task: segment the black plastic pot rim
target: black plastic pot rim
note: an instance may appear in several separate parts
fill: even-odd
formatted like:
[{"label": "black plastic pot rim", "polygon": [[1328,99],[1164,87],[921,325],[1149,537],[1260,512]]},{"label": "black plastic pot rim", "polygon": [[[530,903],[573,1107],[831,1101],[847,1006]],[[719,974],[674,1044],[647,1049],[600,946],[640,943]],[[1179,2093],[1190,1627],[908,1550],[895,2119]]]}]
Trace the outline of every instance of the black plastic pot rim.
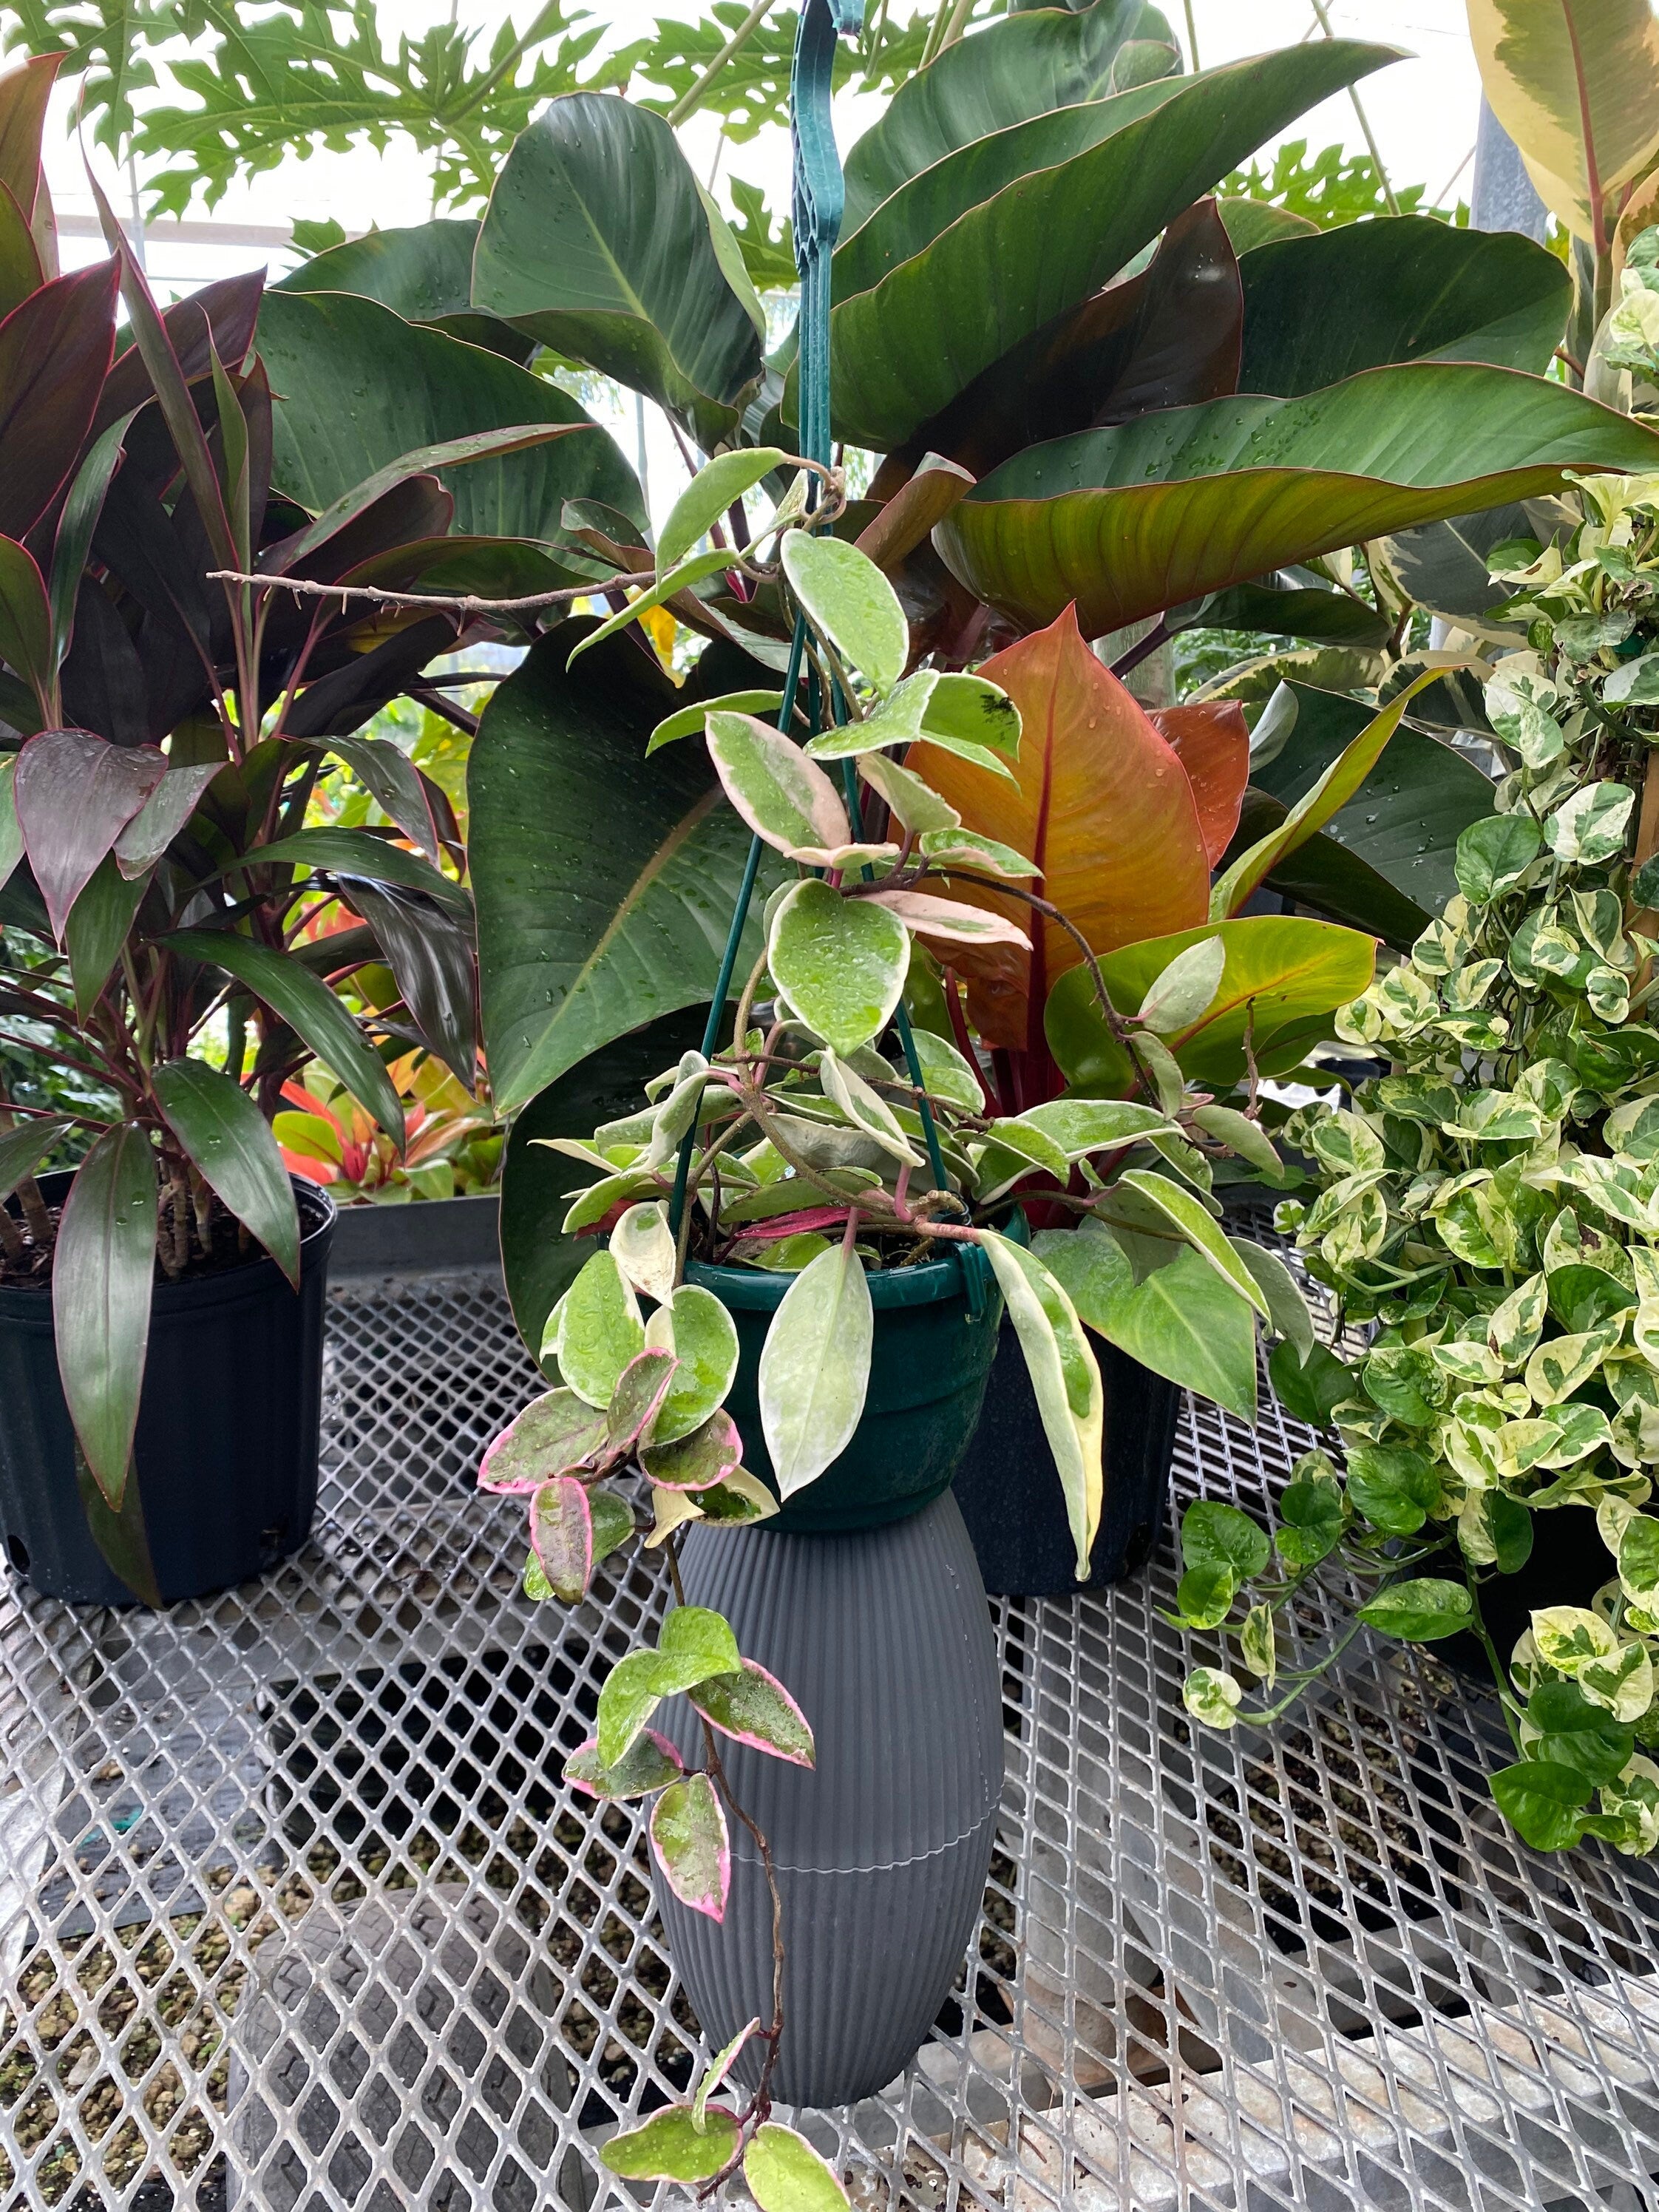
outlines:
[{"label": "black plastic pot rim", "polygon": [[[152,1314],[170,1316],[209,1309],[228,1310],[263,1296],[276,1262],[261,1248],[235,1265],[185,1282],[156,1281],[152,1291]],[[289,1176],[301,1210],[301,1265],[302,1273],[307,1255],[337,1217],[338,1209],[323,1188],[305,1178]],[[35,1286],[0,1285],[0,1320],[52,1325],[51,1279]],[[61,1169],[39,1178],[47,1202],[57,1202],[73,1179],[73,1170]]]}]

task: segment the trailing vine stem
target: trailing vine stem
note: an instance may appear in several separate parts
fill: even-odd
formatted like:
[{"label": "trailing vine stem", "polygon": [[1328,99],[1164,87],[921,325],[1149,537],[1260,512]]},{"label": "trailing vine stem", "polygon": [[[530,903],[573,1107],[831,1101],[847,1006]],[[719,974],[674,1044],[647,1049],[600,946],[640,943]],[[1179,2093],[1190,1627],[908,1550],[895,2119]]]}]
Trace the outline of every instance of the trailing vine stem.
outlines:
[{"label": "trailing vine stem", "polygon": [[[711,1723],[699,1715],[708,1772],[726,1806],[754,1841],[768,1887],[770,1907],[773,1963],[772,2020],[760,2033],[767,2046],[756,2092],[739,2124],[739,2147],[727,2164],[697,2193],[700,2203],[714,2193],[742,2163],[742,2134],[750,2119],[763,2124],[771,2112],[770,2082],[777,2063],[784,2024],[783,1978],[786,1958],[781,1897],[769,1838],[735,1794],[720,1755]],[[684,1607],[686,1600],[678,1554],[678,1531],[667,1537],[664,1547],[677,1606]]]}]

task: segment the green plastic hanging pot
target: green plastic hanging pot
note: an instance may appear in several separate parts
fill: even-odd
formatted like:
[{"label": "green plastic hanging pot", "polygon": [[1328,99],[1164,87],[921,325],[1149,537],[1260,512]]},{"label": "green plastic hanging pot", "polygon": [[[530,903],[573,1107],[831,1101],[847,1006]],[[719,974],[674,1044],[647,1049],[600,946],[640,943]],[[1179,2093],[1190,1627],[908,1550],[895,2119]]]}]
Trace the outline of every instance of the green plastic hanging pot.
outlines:
[{"label": "green plastic hanging pot", "polygon": [[[999,1336],[1004,1304],[986,1267],[980,1285],[969,1285],[963,1255],[953,1251],[940,1261],[868,1275],[875,1324],[866,1407],[848,1446],[825,1473],[760,1527],[778,1533],[840,1533],[875,1528],[917,1513],[946,1490],[977,1425]],[[687,1279],[716,1293],[732,1314],[739,1340],[739,1370],[726,1404],[743,1438],[744,1465],[775,1492],[776,1485],[763,1437],[758,1398],[758,1362],[769,1324],[794,1278],[789,1274],[692,1261]],[[1023,1214],[1015,1214],[1001,1232],[1023,1244],[1028,1234]]]}]

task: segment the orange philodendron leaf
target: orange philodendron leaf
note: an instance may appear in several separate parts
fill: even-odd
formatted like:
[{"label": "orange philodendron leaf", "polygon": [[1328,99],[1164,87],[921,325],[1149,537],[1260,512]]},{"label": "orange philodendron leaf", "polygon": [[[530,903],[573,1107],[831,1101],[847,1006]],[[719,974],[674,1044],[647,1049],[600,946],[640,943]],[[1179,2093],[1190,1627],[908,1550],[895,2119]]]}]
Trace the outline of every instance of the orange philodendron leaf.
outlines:
[{"label": "orange philodendron leaf", "polygon": [[1237,702],[1213,702],[1148,710],[1150,720],[1176,753],[1192,784],[1210,866],[1218,866],[1237,828],[1249,769],[1249,732],[1242,708]]},{"label": "orange philodendron leaf", "polygon": [[[911,752],[910,764],[960,812],[965,827],[1002,842],[1031,859],[1042,872],[1034,889],[1065,913],[1097,952],[1197,926],[1207,917],[1210,867],[1200,813],[1187,770],[1137,702],[1091,651],[1069,607],[1048,629],[1025,637],[986,662],[979,672],[1004,687],[1021,712],[1023,732],[1014,783],[924,743]],[[1049,987],[1082,957],[1068,933],[1002,892],[954,880],[948,894],[1030,927],[1032,951],[1006,945],[953,947],[950,964],[968,983],[969,1012],[986,1042],[1004,1049],[1046,1054],[1042,1012]]]}]

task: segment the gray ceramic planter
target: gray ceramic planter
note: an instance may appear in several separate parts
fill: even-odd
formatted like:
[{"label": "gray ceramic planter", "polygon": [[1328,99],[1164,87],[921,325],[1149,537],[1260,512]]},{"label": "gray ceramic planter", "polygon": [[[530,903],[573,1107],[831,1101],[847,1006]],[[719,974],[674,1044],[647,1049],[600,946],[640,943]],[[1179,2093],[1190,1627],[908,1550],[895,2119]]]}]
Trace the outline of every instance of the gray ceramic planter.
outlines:
[{"label": "gray ceramic planter", "polygon": [[[986,1598],[962,1516],[948,1492],[911,1518],[846,1535],[688,1531],[681,1554],[687,1600],[725,1613],[744,1651],[773,1671],[797,1698],[816,1733],[817,1768],[809,1772],[723,1741],[722,1753],[736,1795],[769,1836],[786,1911],[785,2033],[772,2092],[781,2104],[808,2107],[842,2105],[874,2093],[900,2073],[923,2042],[960,1969],[982,1900],[1004,1773],[1000,1694]],[[740,1829],[732,1834],[733,1882],[723,1925],[681,1906],[659,1886],[658,1899],[673,1954],[709,2043],[717,2048],[751,2017],[771,2017],[772,1952],[769,1899],[753,1844]],[[695,1717],[680,1704],[676,1741],[690,1763],[703,1755]],[[758,2046],[748,2046],[735,2071],[752,2087],[759,2069]]]}]

